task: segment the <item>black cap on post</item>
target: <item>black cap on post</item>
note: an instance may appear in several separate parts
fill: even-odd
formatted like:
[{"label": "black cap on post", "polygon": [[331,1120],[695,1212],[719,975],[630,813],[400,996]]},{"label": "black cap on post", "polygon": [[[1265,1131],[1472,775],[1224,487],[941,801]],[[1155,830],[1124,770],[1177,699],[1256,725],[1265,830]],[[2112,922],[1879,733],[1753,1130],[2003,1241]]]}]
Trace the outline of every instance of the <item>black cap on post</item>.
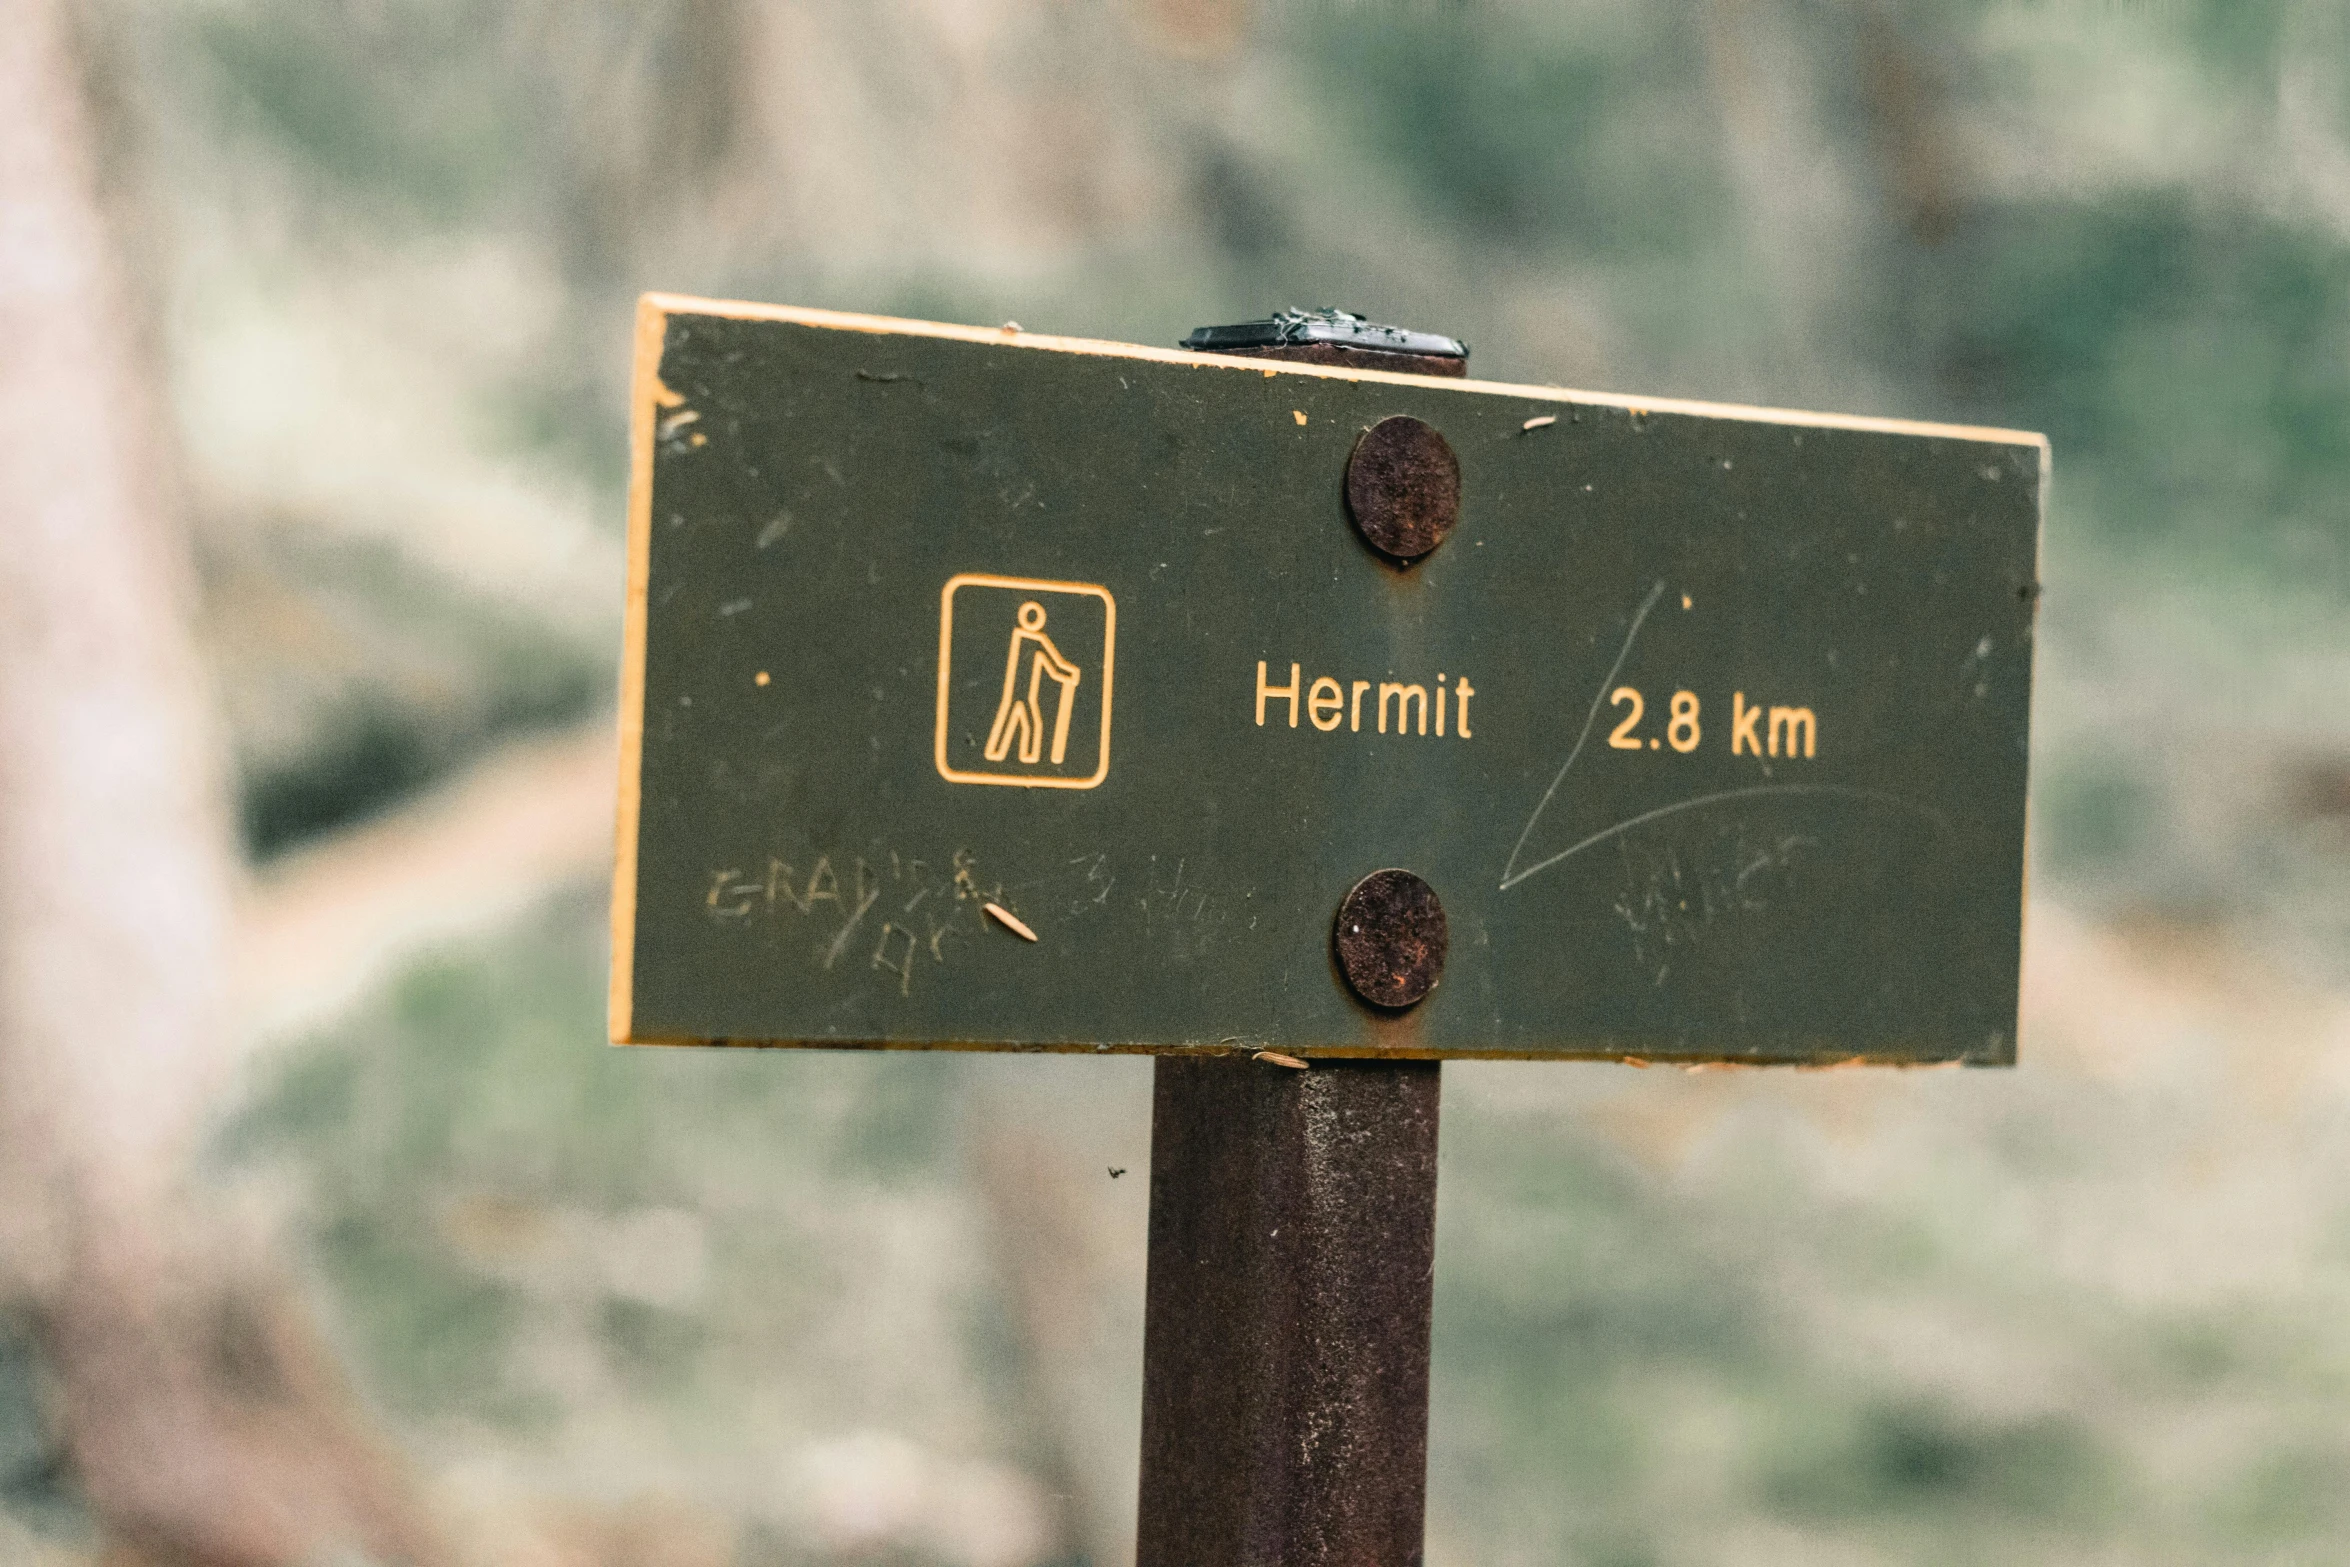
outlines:
[{"label": "black cap on post", "polygon": [[1374,323],[1356,313],[1325,307],[1316,309],[1289,308],[1263,320],[1194,329],[1179,345],[1187,350],[1251,357],[1277,357],[1288,361],[1458,378],[1466,375],[1469,347],[1462,340]]}]

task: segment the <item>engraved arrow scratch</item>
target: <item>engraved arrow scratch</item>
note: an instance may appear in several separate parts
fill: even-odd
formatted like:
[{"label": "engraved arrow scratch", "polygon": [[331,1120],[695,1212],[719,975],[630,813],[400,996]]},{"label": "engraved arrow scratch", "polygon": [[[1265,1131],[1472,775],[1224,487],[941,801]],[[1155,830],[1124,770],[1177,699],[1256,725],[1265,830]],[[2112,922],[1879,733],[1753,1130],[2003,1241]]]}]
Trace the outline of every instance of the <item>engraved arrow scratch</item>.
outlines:
[{"label": "engraved arrow scratch", "polygon": [[1540,799],[1512,851],[1498,890],[1504,891],[1560,861],[1577,850],[1571,849],[1520,871],[1517,862],[1535,828],[1584,748],[1606,696],[1623,668],[1645,620],[1664,594],[1665,582],[1659,578],[1633,616],[1624,642],[1609,672],[1595,693],[1586,720],[1568,757]]}]

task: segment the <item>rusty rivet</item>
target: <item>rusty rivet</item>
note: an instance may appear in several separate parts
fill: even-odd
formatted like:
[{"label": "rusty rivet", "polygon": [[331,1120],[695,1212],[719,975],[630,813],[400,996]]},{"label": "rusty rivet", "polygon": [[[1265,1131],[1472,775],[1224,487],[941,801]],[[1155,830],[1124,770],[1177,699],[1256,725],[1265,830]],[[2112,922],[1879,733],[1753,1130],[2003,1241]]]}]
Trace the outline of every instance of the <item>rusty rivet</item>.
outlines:
[{"label": "rusty rivet", "polygon": [[1345,478],[1347,503],[1360,531],[1373,546],[1398,560],[1413,561],[1435,549],[1457,524],[1460,506],[1460,471],[1457,457],[1441,433],[1425,422],[1406,414],[1381,419],[1359,438],[1349,458]]},{"label": "rusty rivet", "polygon": [[1438,983],[1448,954],[1448,926],[1440,901],[1428,882],[1408,870],[1390,868],[1373,872],[1350,889],[1339,908],[1334,937],[1339,964],[1350,986],[1363,1000],[1385,1008],[1404,1008],[1418,1002]]}]

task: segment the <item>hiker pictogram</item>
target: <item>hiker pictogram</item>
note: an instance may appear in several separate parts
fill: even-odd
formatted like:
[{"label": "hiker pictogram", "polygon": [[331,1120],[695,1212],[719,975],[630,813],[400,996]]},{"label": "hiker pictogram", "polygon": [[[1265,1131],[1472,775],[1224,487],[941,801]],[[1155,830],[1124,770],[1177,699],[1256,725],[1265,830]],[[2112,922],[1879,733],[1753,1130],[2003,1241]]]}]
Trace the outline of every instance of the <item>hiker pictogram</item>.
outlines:
[{"label": "hiker pictogram", "polygon": [[1053,789],[1091,789],[1108,776],[1117,607],[1108,589],[1098,584],[961,572],[948,580],[941,593],[938,706],[934,745],[936,768],[948,782]]},{"label": "hiker pictogram", "polygon": [[[1019,762],[1032,765],[1040,761],[1044,726],[1039,692],[1048,675],[1058,688],[1052,732],[1051,763],[1057,767],[1065,761],[1075,693],[1083,674],[1064,657],[1044,630],[1048,616],[1042,604],[1030,599],[1020,604],[1007,655],[1001,699],[983,752],[989,762],[1002,762],[1017,742]],[[1020,679],[1023,654],[1032,652],[1025,692],[1021,694]]]}]

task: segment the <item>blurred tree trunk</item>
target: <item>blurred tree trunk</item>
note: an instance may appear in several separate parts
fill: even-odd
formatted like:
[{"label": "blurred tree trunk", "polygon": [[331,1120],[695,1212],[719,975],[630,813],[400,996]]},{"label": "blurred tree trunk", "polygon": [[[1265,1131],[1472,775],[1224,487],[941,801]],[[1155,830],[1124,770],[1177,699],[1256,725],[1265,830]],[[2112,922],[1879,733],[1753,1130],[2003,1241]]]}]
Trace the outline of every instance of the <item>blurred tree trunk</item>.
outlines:
[{"label": "blurred tree trunk", "polygon": [[161,411],[98,202],[92,123],[68,12],[59,0],[0,0],[0,548],[0,1055],[0,1290],[29,1308],[51,1371],[57,1428],[82,1491],[122,1558],[157,1563],[273,1564],[353,1553],[385,1562],[439,1557],[397,1466],[371,1440],[296,1300],[251,1245],[186,1183],[195,1144],[232,1062],[220,993],[238,871],[195,634],[188,540],[174,512]]}]

